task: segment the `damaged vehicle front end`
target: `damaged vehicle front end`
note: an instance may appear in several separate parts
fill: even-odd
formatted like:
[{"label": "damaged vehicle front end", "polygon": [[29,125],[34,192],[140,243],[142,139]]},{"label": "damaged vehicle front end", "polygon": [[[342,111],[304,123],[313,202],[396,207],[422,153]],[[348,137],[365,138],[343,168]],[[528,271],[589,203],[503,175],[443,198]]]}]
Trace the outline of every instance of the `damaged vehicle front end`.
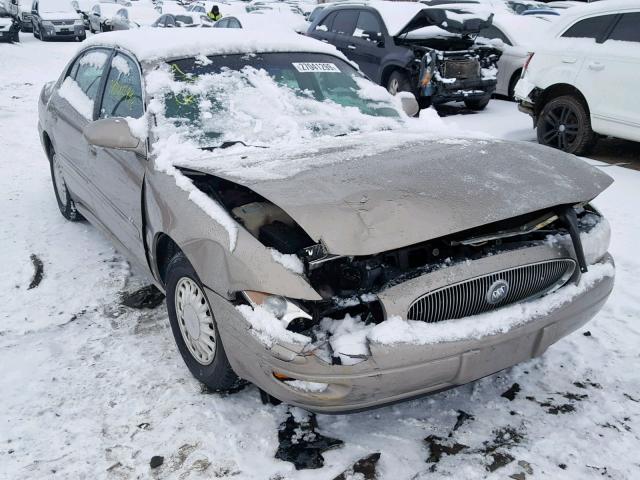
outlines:
[{"label": "damaged vehicle front end", "polygon": [[[543,353],[553,343],[583,325],[599,311],[613,287],[614,263],[608,252],[609,224],[590,203],[612,182],[611,178],[575,157],[534,144],[429,136],[424,124],[403,113],[401,100],[363,77],[332,47],[296,36],[271,41],[267,48],[245,32],[196,32],[178,29],[170,32],[172,51],[163,57],[141,45],[154,44],[155,32],[118,32],[93,37],[78,58],[91,54],[91,72],[118,70],[119,82],[128,81],[131,89],[111,89],[101,83],[105,93],[124,94],[122,101],[101,104],[118,106],[141,98],[145,111],[137,118],[113,115],[81,121],[79,138],[57,136],[50,112],[70,109],[82,86],[66,74],[43,90],[40,100],[40,134],[51,164],[54,188],[61,212],[70,220],[81,214],[116,240],[117,247],[147,271],[166,296],[170,323],[179,350],[192,375],[215,391],[234,390],[243,378],[279,400],[317,412],[341,413],[377,407],[470,382]],[[110,153],[90,180],[74,177],[74,154],[84,148]],[[141,71],[142,94],[135,98],[134,78]],[[59,95],[61,84],[76,93],[75,97]],[[127,213],[123,216],[104,209],[110,204]],[[125,70],[117,56],[136,62]]]}]

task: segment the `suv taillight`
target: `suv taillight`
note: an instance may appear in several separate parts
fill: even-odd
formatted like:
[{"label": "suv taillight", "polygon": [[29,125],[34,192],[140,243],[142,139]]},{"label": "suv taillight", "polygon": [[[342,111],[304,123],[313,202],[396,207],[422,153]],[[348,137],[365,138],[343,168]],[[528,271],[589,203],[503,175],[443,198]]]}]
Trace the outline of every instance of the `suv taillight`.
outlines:
[{"label": "suv taillight", "polygon": [[524,78],[525,75],[529,65],[535,53],[533,52],[529,52],[526,60],[524,64],[521,76],[521,78]]}]

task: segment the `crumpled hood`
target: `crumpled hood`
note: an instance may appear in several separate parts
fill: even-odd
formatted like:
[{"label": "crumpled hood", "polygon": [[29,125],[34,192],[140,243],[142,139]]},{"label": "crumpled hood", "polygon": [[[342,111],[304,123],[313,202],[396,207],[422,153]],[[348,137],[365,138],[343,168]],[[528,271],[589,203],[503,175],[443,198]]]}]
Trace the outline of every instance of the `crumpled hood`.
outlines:
[{"label": "crumpled hood", "polygon": [[456,12],[449,10],[434,8],[425,8],[418,12],[396,35],[398,37],[410,32],[426,27],[432,26],[436,26],[448,32],[460,35],[473,35],[477,34],[483,29],[490,27],[493,21],[493,13],[486,18],[480,18],[478,15],[460,11]]},{"label": "crumpled hood", "polygon": [[554,206],[590,201],[613,182],[610,177],[576,157],[550,148],[531,143],[459,139],[415,143],[369,156],[363,156],[307,169],[287,178],[275,180],[256,180],[242,179],[208,170],[214,174],[250,188],[286,211],[314,240],[323,242],[330,253],[346,255],[369,255],[409,245]]}]

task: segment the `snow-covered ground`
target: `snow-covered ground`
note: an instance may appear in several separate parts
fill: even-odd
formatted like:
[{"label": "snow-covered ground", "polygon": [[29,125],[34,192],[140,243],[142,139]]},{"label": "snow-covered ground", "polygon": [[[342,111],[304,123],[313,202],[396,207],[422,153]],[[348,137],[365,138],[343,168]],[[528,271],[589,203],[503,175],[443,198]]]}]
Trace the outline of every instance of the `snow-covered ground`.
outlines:
[{"label": "snow-covered ground", "polygon": [[[42,43],[23,33],[21,45],[0,45],[0,266],[0,479],[160,478],[332,479],[366,455],[379,452],[378,479],[496,478],[600,478],[629,479],[640,478],[640,298],[637,277],[640,267],[640,172],[611,166],[602,166],[616,181],[595,203],[608,217],[613,229],[611,251],[617,260],[617,284],[608,304],[589,325],[553,346],[544,356],[466,386],[418,400],[363,413],[341,416],[317,415],[319,433],[342,440],[344,445],[325,453],[322,469],[296,471],[292,464],[274,458],[278,445],[278,425],[286,419],[286,407],[262,406],[257,389],[250,386],[232,395],[209,394],[190,376],[175,347],[164,306],[151,310],[134,310],[120,305],[120,292],[133,290],[144,283],[103,236],[87,223],[67,223],[58,212],[51,185],[49,169],[37,136],[37,97],[44,82],[55,79],[78,45],[71,43]],[[504,139],[534,140],[530,120],[511,103],[493,100],[483,114],[448,116],[444,121],[454,129],[481,130]],[[29,289],[36,259],[43,263],[43,279],[37,287]],[[163,466],[150,470],[150,458],[163,455]],[[492,473],[488,466],[507,463]]]}]

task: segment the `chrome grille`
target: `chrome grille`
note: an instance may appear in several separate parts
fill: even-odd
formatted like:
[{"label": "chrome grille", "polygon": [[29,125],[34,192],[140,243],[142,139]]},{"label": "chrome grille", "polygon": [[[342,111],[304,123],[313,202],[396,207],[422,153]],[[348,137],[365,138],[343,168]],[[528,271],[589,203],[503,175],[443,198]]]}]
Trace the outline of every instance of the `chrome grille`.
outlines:
[{"label": "chrome grille", "polygon": [[68,25],[72,25],[74,24],[74,20],[59,20],[55,21],[52,21],[52,24],[58,26]]},{"label": "chrome grille", "polygon": [[443,75],[446,78],[454,78],[461,79],[474,78],[480,76],[480,65],[478,60],[470,58],[457,58],[453,59],[448,59],[444,62]]},{"label": "chrome grille", "polygon": [[[407,318],[411,320],[423,321],[431,323],[451,319],[456,319],[479,314],[513,303],[542,295],[557,287],[562,286],[573,274],[575,267],[575,262],[570,259],[555,259],[521,266],[477,277],[432,291],[416,299],[409,308]],[[509,284],[509,290],[505,297],[494,304],[488,302],[487,295],[491,286],[500,280],[505,281]]]}]

